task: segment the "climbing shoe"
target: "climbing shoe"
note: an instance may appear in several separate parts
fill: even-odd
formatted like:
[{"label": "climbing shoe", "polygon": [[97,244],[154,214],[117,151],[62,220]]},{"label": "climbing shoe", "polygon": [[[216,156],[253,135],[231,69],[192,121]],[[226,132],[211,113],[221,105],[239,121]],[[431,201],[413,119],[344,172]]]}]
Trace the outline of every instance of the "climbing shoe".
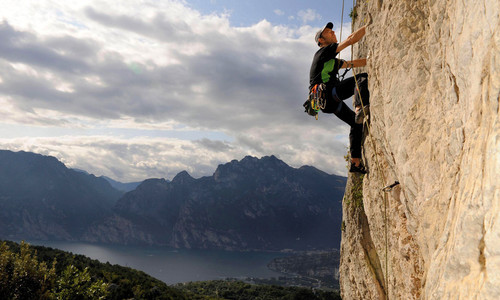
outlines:
[{"label": "climbing shoe", "polygon": [[367,116],[369,115],[369,105],[365,105],[363,110],[361,107],[357,107],[356,109],[355,118],[355,123],[358,124],[362,124],[366,113],[366,117]]},{"label": "climbing shoe", "polygon": [[354,162],[353,164],[352,162],[349,171],[350,172],[357,173],[366,174],[367,172],[365,168],[361,162],[359,166],[355,166]]}]

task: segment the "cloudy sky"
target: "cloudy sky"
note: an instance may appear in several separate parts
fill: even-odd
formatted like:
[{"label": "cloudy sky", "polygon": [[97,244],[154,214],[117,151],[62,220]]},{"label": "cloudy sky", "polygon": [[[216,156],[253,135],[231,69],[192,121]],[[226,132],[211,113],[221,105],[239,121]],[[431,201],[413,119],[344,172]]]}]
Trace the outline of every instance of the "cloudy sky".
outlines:
[{"label": "cloudy sky", "polygon": [[[98,176],[105,175],[122,182],[137,181],[153,177],[170,179],[184,169],[194,177],[211,175],[219,164],[249,155],[260,157],[273,154],[291,166],[311,165],[331,174],[346,175],[344,156],[347,150],[349,128],[333,115],[321,114],[318,121],[304,113],[302,106],[307,96],[310,63],[317,48],[314,42],[314,33],[327,22],[332,20],[339,37],[342,1],[338,0],[244,0],[105,0],[83,1],[55,0],[1,0],[0,8],[0,149],[32,152],[55,156],[69,167],[83,169]],[[345,2],[342,40],[350,33],[351,0]],[[350,59],[350,49],[341,53],[342,58]]]}]

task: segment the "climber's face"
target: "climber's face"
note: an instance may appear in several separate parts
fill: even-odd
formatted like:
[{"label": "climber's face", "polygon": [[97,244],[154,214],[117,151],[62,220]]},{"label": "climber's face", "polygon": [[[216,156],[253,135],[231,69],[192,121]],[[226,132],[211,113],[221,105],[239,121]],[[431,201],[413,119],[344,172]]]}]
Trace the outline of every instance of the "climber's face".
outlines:
[{"label": "climber's face", "polygon": [[325,28],[322,33],[320,38],[319,41],[320,42],[322,47],[327,46],[334,43],[337,43],[337,39],[335,33],[332,29],[328,28]]}]

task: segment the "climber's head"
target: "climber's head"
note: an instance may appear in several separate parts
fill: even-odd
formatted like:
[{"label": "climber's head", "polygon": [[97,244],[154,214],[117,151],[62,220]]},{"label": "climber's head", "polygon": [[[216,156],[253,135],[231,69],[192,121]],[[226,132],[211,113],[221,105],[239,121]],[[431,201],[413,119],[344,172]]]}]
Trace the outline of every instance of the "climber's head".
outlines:
[{"label": "climber's head", "polygon": [[318,46],[323,47],[329,45],[333,43],[337,43],[337,39],[335,33],[332,29],[334,25],[330,22],[328,22],[323,29],[320,30],[316,33],[315,40],[318,45]]}]

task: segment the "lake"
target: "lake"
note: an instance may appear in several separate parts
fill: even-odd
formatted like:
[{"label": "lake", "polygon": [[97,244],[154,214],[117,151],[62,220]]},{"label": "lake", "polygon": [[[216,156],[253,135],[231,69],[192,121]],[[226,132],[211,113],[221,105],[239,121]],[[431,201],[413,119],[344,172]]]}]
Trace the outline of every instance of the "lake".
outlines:
[{"label": "lake", "polygon": [[241,279],[249,277],[260,278],[268,278],[277,277],[282,274],[267,269],[267,265],[273,258],[286,256],[282,253],[256,252],[233,252],[213,250],[185,250],[160,247],[146,247],[124,246],[66,242],[43,241],[25,241],[32,245],[39,245],[59,249],[77,254],[81,254],[104,263],[116,264],[140,270],[168,284],[173,284],[183,282],[212,280],[228,278],[236,278]]}]

